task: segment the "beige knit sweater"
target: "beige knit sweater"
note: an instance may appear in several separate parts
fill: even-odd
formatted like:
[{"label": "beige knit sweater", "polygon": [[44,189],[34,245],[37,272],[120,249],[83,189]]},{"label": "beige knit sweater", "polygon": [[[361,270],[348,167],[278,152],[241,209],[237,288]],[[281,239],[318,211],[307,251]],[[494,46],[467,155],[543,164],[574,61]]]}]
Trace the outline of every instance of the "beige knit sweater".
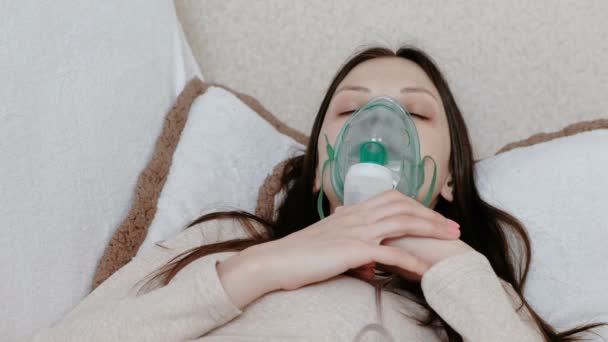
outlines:
[{"label": "beige knit sweater", "polygon": [[[140,280],[181,252],[200,245],[246,236],[244,230],[232,220],[204,222],[187,229],[174,238],[161,243],[167,248],[155,246],[146,253],[136,257],[97,288],[62,319],[52,326],[38,332],[31,340],[36,342],[53,341],[329,341],[352,341],[363,327],[382,318],[382,324],[395,341],[440,341],[441,335],[431,328],[418,326],[411,317],[422,317],[425,311],[413,301],[388,291],[382,291],[382,312],[377,314],[373,286],[356,278],[340,275],[324,282],[289,291],[274,291],[258,299],[242,310],[235,306],[223,288],[215,264],[236,252],[217,253],[195,261],[185,268],[167,285],[136,296]],[[448,258],[436,264],[425,273],[421,283],[426,300],[436,312],[468,341],[542,341],[537,329],[524,308],[517,310],[521,301],[510,285],[497,277],[484,255],[475,251]],[[363,336],[362,341],[377,341],[386,340],[371,330]]]}]

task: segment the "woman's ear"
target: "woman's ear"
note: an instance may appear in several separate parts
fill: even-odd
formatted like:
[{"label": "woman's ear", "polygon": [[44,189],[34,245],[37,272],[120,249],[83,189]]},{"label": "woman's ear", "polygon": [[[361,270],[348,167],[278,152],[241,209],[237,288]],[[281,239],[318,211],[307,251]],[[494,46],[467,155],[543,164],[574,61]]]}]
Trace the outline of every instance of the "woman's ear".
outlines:
[{"label": "woman's ear", "polygon": [[321,177],[319,176],[317,171],[315,171],[316,173],[313,187],[313,191],[314,193],[319,192],[321,187],[321,183],[320,181]]},{"label": "woman's ear", "polygon": [[446,201],[451,202],[453,201],[453,181],[451,173],[447,178],[442,188],[440,193],[441,195]]},{"label": "woman's ear", "polygon": [[321,188],[321,177],[319,168],[317,165],[317,167],[315,170],[315,176],[313,186],[313,192],[319,192]]}]

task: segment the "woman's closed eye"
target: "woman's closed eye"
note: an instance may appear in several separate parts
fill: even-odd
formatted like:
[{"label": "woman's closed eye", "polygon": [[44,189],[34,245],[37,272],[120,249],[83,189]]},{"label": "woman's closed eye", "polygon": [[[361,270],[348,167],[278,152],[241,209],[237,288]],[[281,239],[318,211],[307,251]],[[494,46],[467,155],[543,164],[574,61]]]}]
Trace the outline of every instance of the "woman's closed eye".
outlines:
[{"label": "woman's closed eye", "polygon": [[422,120],[428,120],[429,118],[423,115],[417,113],[411,112],[410,113],[413,117],[417,117],[421,119]]},{"label": "woman's closed eye", "polygon": [[[410,113],[413,117],[417,117],[423,120],[427,120],[429,119],[425,116],[417,113],[411,112]],[[349,111],[344,111],[339,113],[339,116],[348,115],[354,114],[355,110],[347,110]]]},{"label": "woman's closed eye", "polygon": [[339,113],[340,116],[345,115],[349,115],[355,112],[355,110],[347,110],[349,111],[344,111]]}]

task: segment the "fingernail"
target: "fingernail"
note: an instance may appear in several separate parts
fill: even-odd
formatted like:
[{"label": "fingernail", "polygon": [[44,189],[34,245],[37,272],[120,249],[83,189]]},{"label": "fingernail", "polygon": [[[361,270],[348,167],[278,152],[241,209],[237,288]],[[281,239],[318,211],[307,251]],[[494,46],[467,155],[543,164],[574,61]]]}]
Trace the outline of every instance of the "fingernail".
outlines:
[{"label": "fingernail", "polygon": [[460,233],[460,228],[459,230],[460,225],[456,222],[450,219],[447,219],[448,225],[448,230],[453,233]]}]

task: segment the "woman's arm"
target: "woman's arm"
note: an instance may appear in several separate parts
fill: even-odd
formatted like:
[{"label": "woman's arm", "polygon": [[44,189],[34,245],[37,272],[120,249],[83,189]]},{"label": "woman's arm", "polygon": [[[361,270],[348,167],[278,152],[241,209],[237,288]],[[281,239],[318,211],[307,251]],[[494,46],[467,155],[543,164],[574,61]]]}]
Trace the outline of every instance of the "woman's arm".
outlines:
[{"label": "woman's arm", "polygon": [[449,257],[433,265],[423,276],[421,285],[426,299],[430,306],[453,328],[462,336],[465,341],[532,341],[544,341],[541,332],[525,307],[520,308],[521,300],[509,284],[501,280],[495,273],[486,257],[477,251],[472,250],[467,252]]},{"label": "woman's arm", "polygon": [[[167,285],[136,296],[140,280],[164,265],[174,257],[191,248],[210,243],[246,236],[241,227],[231,221],[210,221],[187,229],[174,238],[163,243],[168,249],[156,245],[146,253],[135,258],[105,281],[61,320],[52,326],[37,333],[32,340],[36,342],[55,341],[182,341],[196,338],[240,315],[242,311],[230,298],[219,279],[216,263],[236,252],[230,252],[213,254],[193,262],[179,272]],[[247,277],[247,272],[239,272],[240,276]]]}]

